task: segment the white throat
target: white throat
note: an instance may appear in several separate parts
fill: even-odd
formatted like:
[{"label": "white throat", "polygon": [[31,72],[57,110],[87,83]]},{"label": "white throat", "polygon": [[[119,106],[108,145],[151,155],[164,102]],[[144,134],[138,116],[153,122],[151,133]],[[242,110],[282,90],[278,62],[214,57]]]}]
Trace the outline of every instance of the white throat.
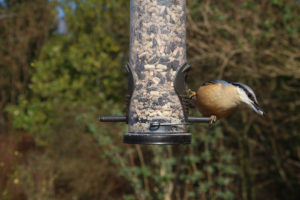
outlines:
[{"label": "white throat", "polygon": [[252,104],[252,100],[250,100],[244,90],[238,87],[236,87],[237,93],[238,93],[240,98],[240,102],[246,103],[247,104],[251,106]]}]

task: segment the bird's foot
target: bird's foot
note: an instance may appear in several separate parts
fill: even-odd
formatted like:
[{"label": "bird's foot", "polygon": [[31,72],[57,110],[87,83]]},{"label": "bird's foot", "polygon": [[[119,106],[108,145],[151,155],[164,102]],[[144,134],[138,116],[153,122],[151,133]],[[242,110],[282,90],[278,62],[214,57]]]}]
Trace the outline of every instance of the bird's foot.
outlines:
[{"label": "bird's foot", "polygon": [[192,99],[195,95],[196,97],[196,92],[195,92],[190,89],[188,91],[189,98]]},{"label": "bird's foot", "polygon": [[214,115],[212,115],[210,116],[209,127],[212,128],[213,122],[214,124],[217,120],[217,117]]}]

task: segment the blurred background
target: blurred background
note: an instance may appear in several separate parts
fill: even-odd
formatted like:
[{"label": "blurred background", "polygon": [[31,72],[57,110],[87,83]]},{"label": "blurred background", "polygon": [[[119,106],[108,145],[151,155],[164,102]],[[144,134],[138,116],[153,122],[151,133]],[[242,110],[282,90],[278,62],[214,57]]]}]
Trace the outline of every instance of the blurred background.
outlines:
[{"label": "blurred background", "polygon": [[[160,146],[127,145],[122,143],[123,134],[128,131],[125,123],[98,123],[98,115],[123,115],[125,108],[125,98],[127,87],[127,77],[123,67],[128,60],[129,40],[129,0],[0,0],[0,200],[98,200],[107,199],[144,200],[148,199],[179,200],[183,199],[218,200],[240,199],[245,200],[300,200],[300,2],[295,0],[270,0],[266,1],[252,0],[187,0],[187,40],[188,62],[192,67],[188,79],[188,87],[195,91],[205,80],[221,79],[246,83],[252,87],[267,115],[263,119],[249,109],[242,108],[226,119],[219,121],[211,130],[206,123],[188,127],[193,136],[192,145]],[[200,115],[195,111],[190,112],[195,115]]]}]

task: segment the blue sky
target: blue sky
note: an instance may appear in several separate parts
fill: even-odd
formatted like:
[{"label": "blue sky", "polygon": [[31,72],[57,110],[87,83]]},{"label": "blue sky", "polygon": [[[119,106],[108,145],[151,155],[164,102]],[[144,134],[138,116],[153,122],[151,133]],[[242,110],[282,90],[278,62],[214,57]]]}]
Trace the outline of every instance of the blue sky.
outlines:
[{"label": "blue sky", "polygon": [[[65,14],[63,10],[61,7],[57,6],[56,9],[58,13],[58,18],[62,18],[66,15]],[[0,1],[1,1],[2,0],[0,0]]]},{"label": "blue sky", "polygon": [[4,0],[0,0],[0,4],[5,5],[5,1]]}]

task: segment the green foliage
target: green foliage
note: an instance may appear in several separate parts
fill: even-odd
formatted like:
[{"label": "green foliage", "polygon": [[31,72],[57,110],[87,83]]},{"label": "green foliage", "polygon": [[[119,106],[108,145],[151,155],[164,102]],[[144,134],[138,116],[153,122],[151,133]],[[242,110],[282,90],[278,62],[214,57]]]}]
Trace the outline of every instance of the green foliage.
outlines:
[{"label": "green foliage", "polygon": [[41,104],[38,102],[28,104],[28,101],[24,99],[20,99],[18,107],[12,106],[13,105],[7,106],[6,110],[14,116],[13,125],[16,129],[17,128],[34,132],[36,130],[35,128],[37,124],[40,125],[44,125],[40,127],[40,131],[43,132],[49,127],[46,126],[46,122],[49,117],[47,114],[51,112],[52,108],[51,104]]},{"label": "green foliage", "polygon": [[12,0],[8,1],[4,1],[6,6],[0,6],[0,88],[0,132],[10,128],[9,127],[10,121],[4,108],[9,104],[17,104],[19,96],[23,96],[29,94],[29,89],[28,87],[31,76],[30,63],[37,58],[50,33],[54,23],[54,15],[52,15],[52,5],[44,0],[31,0],[25,1]]},{"label": "green foliage", "polygon": [[[24,100],[20,99],[18,107],[8,109],[14,116],[14,126],[32,132],[45,132],[39,128],[50,127],[46,124],[52,124],[51,120],[55,120],[55,115],[62,111],[67,110],[77,109],[82,112],[89,111],[94,108],[94,112],[107,109],[113,110],[116,103],[123,99],[125,90],[124,90],[126,75],[125,70],[122,72],[122,67],[125,63],[124,56],[126,52],[121,51],[121,46],[119,34],[113,31],[119,27],[121,32],[126,18],[125,16],[110,28],[105,21],[110,17],[117,17],[124,2],[116,3],[104,10],[105,1],[97,1],[96,6],[94,1],[88,1],[84,3],[78,3],[75,10],[66,5],[64,8],[67,14],[66,20],[68,25],[68,31],[66,35],[57,35],[52,37],[45,46],[39,60],[31,64],[34,73],[31,79],[30,88],[33,94],[29,102],[25,105]],[[92,26],[88,21],[94,22]],[[123,33],[127,30],[123,28]],[[115,102],[113,106],[111,102]]]}]

